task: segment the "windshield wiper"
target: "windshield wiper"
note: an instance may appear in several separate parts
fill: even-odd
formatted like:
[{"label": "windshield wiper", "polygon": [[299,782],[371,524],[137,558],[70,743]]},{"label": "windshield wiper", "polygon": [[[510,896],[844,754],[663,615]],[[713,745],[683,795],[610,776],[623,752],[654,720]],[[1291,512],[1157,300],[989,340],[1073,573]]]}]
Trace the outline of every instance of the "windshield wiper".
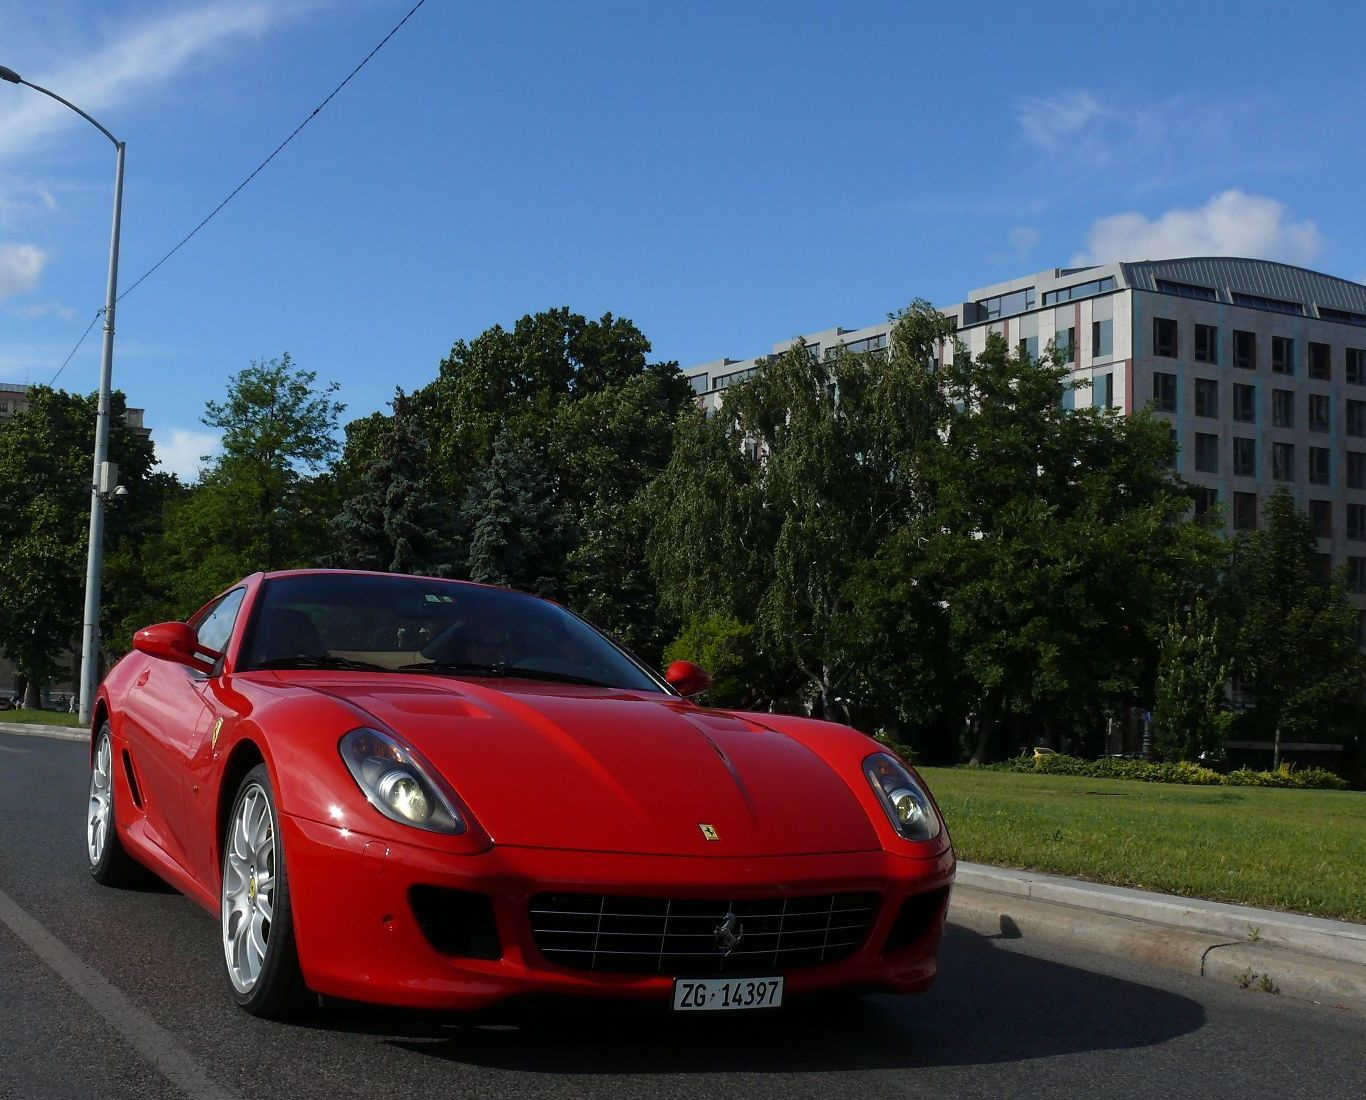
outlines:
[{"label": "windshield wiper", "polygon": [[401,665],[394,671],[430,672],[438,674],[470,674],[552,681],[599,687],[609,687],[613,686],[594,679],[556,671],[535,669],[517,665],[508,665],[504,663],[486,664],[459,662],[426,662]]},{"label": "windshield wiper", "polygon": [[258,663],[257,668],[265,670],[272,669],[320,669],[341,670],[392,671],[384,666],[335,656],[306,656],[302,656],[276,658]]},{"label": "windshield wiper", "polygon": [[404,672],[429,672],[439,674],[471,674],[503,677],[508,674],[508,668],[504,663],[486,664],[467,662],[447,662],[437,661],[404,664],[396,667],[393,671]]}]

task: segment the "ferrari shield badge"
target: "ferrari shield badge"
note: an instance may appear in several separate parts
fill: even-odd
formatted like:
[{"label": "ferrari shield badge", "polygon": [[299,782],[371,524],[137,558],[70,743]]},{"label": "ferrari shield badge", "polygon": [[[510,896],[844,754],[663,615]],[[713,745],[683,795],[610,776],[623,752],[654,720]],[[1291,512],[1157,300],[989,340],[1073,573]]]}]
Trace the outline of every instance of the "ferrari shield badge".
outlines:
[{"label": "ferrari shield badge", "polygon": [[220,715],[216,720],[213,727],[211,735],[211,749],[216,750],[217,745],[223,724],[223,719]]},{"label": "ferrari shield badge", "polygon": [[710,824],[700,823],[699,827],[705,839],[709,841],[719,841],[720,837],[718,832],[714,826]]}]

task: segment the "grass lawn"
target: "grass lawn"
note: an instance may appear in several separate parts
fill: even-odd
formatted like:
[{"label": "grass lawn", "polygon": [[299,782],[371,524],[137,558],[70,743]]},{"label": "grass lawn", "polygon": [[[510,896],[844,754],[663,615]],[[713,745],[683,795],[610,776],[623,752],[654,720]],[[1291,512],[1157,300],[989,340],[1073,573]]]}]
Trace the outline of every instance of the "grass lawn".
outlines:
[{"label": "grass lawn", "polygon": [[0,711],[0,722],[6,722],[81,727],[79,716],[57,711],[25,709]]},{"label": "grass lawn", "polygon": [[1366,923],[1366,792],[1207,787],[1006,773],[964,769],[921,769],[944,813],[960,859],[1067,875],[1104,883]]}]

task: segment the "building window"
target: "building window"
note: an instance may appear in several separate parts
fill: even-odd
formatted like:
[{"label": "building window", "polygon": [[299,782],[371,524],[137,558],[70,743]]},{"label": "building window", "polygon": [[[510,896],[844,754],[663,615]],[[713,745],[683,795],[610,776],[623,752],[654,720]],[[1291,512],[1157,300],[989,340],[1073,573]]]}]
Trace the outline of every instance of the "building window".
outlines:
[{"label": "building window", "polygon": [[1167,464],[1171,467],[1176,467],[1178,463],[1180,451],[1180,447],[1178,433],[1176,428],[1172,427],[1170,431],[1171,452]]},{"label": "building window", "polygon": [[1311,561],[1311,574],[1316,581],[1325,585],[1331,582],[1332,576],[1332,558],[1330,553],[1315,553]]},{"label": "building window", "polygon": [[1330,399],[1328,395],[1316,394],[1309,394],[1308,399],[1309,430],[1316,432],[1328,432],[1330,428]]},{"label": "building window", "polygon": [[1178,354],[1178,327],[1176,319],[1154,318],[1153,355],[1159,357],[1176,358]]},{"label": "building window", "polygon": [[1070,363],[1076,363],[1076,328],[1072,326],[1058,332],[1056,337],[1059,350],[1062,354],[1065,362]]},{"label": "building window", "polygon": [[1345,352],[1346,381],[1351,384],[1366,384],[1366,349],[1347,348]]},{"label": "building window", "polygon": [[1346,403],[1346,435],[1360,437],[1366,436],[1366,401],[1349,399]]},{"label": "building window", "polygon": [[1044,292],[1043,301],[1044,306],[1054,305],[1093,296],[1116,289],[1116,282],[1114,277],[1107,277],[1099,280]]},{"label": "building window", "polygon": [[1318,305],[1319,316],[1323,319],[1362,326],[1366,326],[1366,315],[1358,312],[1342,310]]},{"label": "building window", "polygon": [[1332,509],[1331,502],[1327,500],[1309,500],[1309,507],[1310,525],[1316,537],[1327,538],[1332,537]]},{"label": "building window", "polygon": [[1310,342],[1308,346],[1308,359],[1307,372],[1310,379],[1323,380],[1331,380],[1331,348],[1329,344]]},{"label": "building window", "polygon": [[1157,292],[1202,300],[1214,301],[1218,300],[1217,292],[1214,288],[1172,281],[1159,278],[1155,280]]},{"label": "building window", "polygon": [[1218,384],[1216,380],[1204,379],[1195,379],[1195,415],[1201,417],[1218,417]]},{"label": "building window", "polygon": [[1203,516],[1210,512],[1218,502],[1218,490],[1210,487],[1196,486],[1195,491],[1194,514],[1198,516]]},{"label": "building window", "polygon": [[1358,556],[1347,556],[1348,582],[1350,591],[1357,594],[1366,593],[1366,558]]},{"label": "building window", "polygon": [[1113,355],[1113,320],[1108,320],[1092,321],[1092,358],[1107,357]]},{"label": "building window", "polygon": [[1308,476],[1311,484],[1326,485],[1330,483],[1330,475],[1331,453],[1328,448],[1310,446],[1308,450],[1309,466]]},{"label": "building window", "polygon": [[1035,307],[1035,289],[1031,287],[1016,292],[978,301],[978,305],[984,309],[986,320],[992,320],[1025,312]]},{"label": "building window", "polygon": [[1247,423],[1255,423],[1256,419],[1255,400],[1255,386],[1235,383],[1233,387],[1233,416],[1234,420]]},{"label": "building window", "polygon": [[1346,480],[1348,488],[1357,489],[1366,489],[1366,452],[1349,451],[1346,454]]},{"label": "building window", "polygon": [[1219,473],[1219,437],[1213,434],[1203,433],[1195,433],[1194,464],[1196,472],[1209,473]]},{"label": "building window", "polygon": [[1218,364],[1218,329],[1213,326],[1195,324],[1194,357],[1196,361],[1214,364]]},{"label": "building window", "polygon": [[1272,373],[1294,375],[1294,340],[1288,337],[1272,336]]},{"label": "building window", "polygon": [[1347,508],[1347,538],[1352,541],[1366,541],[1366,504],[1356,503],[1348,503]]},{"label": "building window", "polygon": [[693,391],[698,394],[706,392],[708,388],[708,375],[704,372],[703,374],[692,376],[690,380]]},{"label": "building window", "polygon": [[1177,377],[1173,374],[1161,372],[1154,372],[1153,379],[1153,401],[1158,411],[1176,412],[1177,404]]},{"label": "building window", "polygon": [[1294,444],[1275,442],[1272,445],[1272,476],[1274,480],[1283,481],[1294,481]]},{"label": "building window", "polygon": [[1272,393],[1272,426],[1294,428],[1294,392],[1289,390],[1274,389]]},{"label": "building window", "polygon": [[1254,438],[1238,437],[1233,437],[1233,475],[1243,477],[1256,477],[1256,442]]},{"label": "building window", "polygon": [[1019,355],[1021,359],[1026,359],[1030,361],[1037,359],[1038,347],[1038,336],[1024,338],[1019,341],[1017,346]]},{"label": "building window", "polygon": [[1247,307],[1301,316],[1305,313],[1302,303],[1270,298],[1254,294],[1232,291],[1231,298],[1233,304]]},{"label": "building window", "polygon": [[1094,376],[1094,394],[1093,405],[1106,408],[1114,408],[1114,380],[1113,371]]},{"label": "building window", "polygon": [[1235,491],[1232,495],[1233,501],[1233,526],[1235,530],[1255,530],[1257,526],[1257,496],[1255,492],[1239,492]]},{"label": "building window", "polygon": [[1256,368],[1256,333],[1234,330],[1233,335],[1233,365],[1238,368],[1251,370]]}]

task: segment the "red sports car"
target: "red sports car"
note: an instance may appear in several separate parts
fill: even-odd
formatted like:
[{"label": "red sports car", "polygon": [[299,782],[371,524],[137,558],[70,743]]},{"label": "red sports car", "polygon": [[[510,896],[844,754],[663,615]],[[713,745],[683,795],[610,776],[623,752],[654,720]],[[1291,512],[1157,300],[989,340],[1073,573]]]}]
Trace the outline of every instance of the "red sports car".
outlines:
[{"label": "red sports car", "polygon": [[917,992],[931,984],[955,863],[947,831],[925,785],[904,761],[855,729],[805,718],[711,710],[689,701],[710,683],[702,669],[677,661],[662,679],[562,606],[501,588],[422,577],[331,570],[254,574],[209,603],[189,621],[146,627],[100,687],[93,722],[87,852],[95,879],[115,884],[145,865],[219,918],[224,962],[235,1000],[257,1016],[291,1016],[322,996],[448,1010],[480,1009],[517,996],[557,995],[661,1001],[679,1012],[773,1007],[790,995],[840,988]]}]

